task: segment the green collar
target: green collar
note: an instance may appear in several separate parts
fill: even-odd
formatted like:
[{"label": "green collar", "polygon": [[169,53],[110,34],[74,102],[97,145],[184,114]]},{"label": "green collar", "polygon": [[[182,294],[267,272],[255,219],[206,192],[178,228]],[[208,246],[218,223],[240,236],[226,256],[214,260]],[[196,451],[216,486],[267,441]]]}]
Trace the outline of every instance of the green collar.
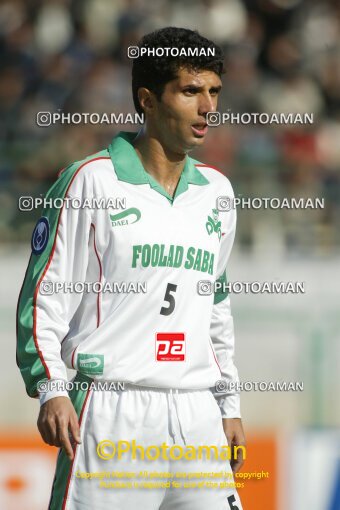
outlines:
[{"label": "green collar", "polygon": [[191,158],[187,156],[184,168],[181,175],[174,197],[171,197],[165,190],[144,168],[132,144],[137,133],[125,132],[120,132],[112,141],[108,149],[116,173],[119,180],[134,184],[149,184],[151,187],[164,196],[172,203],[175,198],[180,194],[184,192],[188,189],[188,184],[203,185],[209,184],[209,181],[199,172]]}]

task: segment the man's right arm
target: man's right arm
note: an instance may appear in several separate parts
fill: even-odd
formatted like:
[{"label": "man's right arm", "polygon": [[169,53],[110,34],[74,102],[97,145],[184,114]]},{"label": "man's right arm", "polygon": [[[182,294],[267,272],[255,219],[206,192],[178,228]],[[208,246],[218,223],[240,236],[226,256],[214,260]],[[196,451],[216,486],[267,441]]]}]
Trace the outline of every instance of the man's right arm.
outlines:
[{"label": "man's right arm", "polygon": [[[41,409],[38,421],[38,427],[43,438],[47,443],[65,447],[67,453],[72,459],[72,450],[68,437],[68,427],[77,441],[79,435],[77,415],[65,389],[55,389],[39,392],[39,388],[44,382],[67,381],[67,371],[61,356],[61,343],[69,330],[69,324],[81,300],[81,294],[69,292],[53,292],[53,286],[60,282],[68,282],[85,281],[88,258],[88,246],[91,223],[91,216],[88,210],[79,208],[75,209],[63,206],[60,210],[53,207],[45,208],[43,215],[34,230],[32,238],[32,252],[19,298],[17,309],[17,363],[25,383],[28,395],[32,397],[40,397]],[[45,198],[56,199],[63,199],[71,196],[84,199],[85,177],[73,165],[62,173]]]}]

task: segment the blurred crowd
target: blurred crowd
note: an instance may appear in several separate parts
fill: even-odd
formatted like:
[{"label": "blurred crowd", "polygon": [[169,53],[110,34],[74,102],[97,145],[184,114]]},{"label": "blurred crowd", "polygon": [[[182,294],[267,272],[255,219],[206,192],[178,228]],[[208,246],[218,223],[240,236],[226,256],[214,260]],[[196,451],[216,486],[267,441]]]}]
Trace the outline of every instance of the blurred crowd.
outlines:
[{"label": "blurred crowd", "polygon": [[204,147],[195,153],[194,157],[218,167],[231,179],[236,195],[246,197],[324,197],[325,209],[287,210],[240,210],[237,242],[239,249],[256,252],[271,249],[270,253],[286,253],[307,256],[330,256],[339,250],[340,242],[340,2],[336,0],[161,0],[154,2],[142,0],[1,0],[0,5],[0,131],[1,135],[0,190],[0,234],[3,241],[28,240],[39,211],[21,213],[18,209],[18,196],[44,194],[54,180],[59,169],[107,146],[114,135],[121,130],[137,130],[139,126],[95,124],[37,126],[36,117],[38,111],[71,113],[78,112],[115,112],[134,113],[131,92],[131,60],[127,58],[127,48],[135,44],[147,32],[166,26],[180,26],[197,30],[223,47],[226,59],[219,110],[237,113],[253,112],[314,113],[313,125],[227,124],[212,128]]}]

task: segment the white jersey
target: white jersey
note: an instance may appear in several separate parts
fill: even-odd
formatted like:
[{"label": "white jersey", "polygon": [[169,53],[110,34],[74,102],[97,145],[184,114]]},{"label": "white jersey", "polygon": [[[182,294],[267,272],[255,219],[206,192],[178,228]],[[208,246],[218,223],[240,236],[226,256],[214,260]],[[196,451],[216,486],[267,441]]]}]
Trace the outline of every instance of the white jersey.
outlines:
[{"label": "white jersey", "polygon": [[[213,293],[214,281],[226,282],[226,267],[235,236],[236,214],[234,209],[219,212],[216,199],[221,196],[232,198],[233,192],[229,180],[219,172],[188,157],[173,199],[144,169],[132,145],[136,133],[120,133],[112,142],[108,149],[66,168],[49,191],[50,207],[46,208],[33,233],[31,257],[18,304],[18,341],[17,358],[29,395],[37,397],[37,386],[44,380],[67,380],[66,366],[97,380],[118,381],[146,387],[189,389],[214,388],[219,380],[237,385],[238,377],[234,362],[234,334],[229,298],[225,289]],[[224,417],[240,417],[239,396],[236,392],[220,395],[216,395]],[[64,392],[54,392],[40,396],[42,401]],[[62,200],[64,205],[60,208],[54,207],[55,199]]]}]

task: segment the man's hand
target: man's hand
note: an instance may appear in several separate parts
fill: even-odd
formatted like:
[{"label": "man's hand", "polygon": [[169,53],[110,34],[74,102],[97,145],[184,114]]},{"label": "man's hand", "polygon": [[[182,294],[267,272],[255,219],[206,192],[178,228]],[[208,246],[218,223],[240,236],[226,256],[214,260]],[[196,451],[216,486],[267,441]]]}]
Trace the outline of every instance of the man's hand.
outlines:
[{"label": "man's hand", "polygon": [[75,441],[79,444],[81,443],[80,432],[77,415],[72,403],[68,397],[53,397],[45,403],[40,409],[37,425],[43,440],[49,445],[54,446],[63,447],[65,452],[71,461],[73,459],[73,450],[69,436],[69,431]]},{"label": "man's hand", "polygon": [[228,443],[229,447],[231,448],[232,456],[230,463],[232,469],[234,473],[238,472],[242,466],[244,462],[243,453],[242,449],[237,450],[237,459],[234,458],[234,446],[246,446],[246,442],[241,419],[239,418],[229,418],[227,419],[223,419],[223,426],[224,430]]}]

